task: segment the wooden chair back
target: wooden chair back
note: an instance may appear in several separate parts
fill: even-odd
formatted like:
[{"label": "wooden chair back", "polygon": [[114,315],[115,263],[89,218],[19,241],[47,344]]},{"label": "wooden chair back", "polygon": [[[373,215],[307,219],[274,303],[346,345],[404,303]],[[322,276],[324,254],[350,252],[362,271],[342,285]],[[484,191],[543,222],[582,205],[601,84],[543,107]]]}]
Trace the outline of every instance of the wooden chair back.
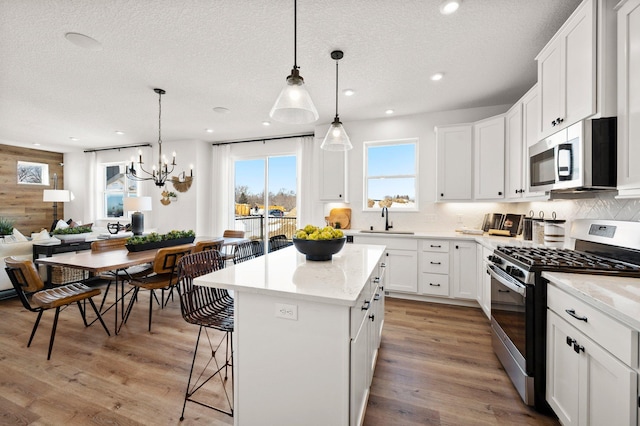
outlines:
[{"label": "wooden chair back", "polygon": [[211,250],[221,251],[224,241],[222,237],[217,239],[212,239],[200,241],[196,242],[194,249],[193,248],[192,253],[196,253],[204,251]]},{"label": "wooden chair back", "polygon": [[223,233],[223,237],[228,238],[244,238],[245,234],[245,232],[244,231],[236,230],[225,230]]},{"label": "wooden chair back", "polygon": [[21,260],[14,257],[5,257],[6,270],[17,292],[29,294],[36,292],[44,288],[44,284],[32,260]]},{"label": "wooden chair back", "polygon": [[173,274],[177,272],[177,267],[178,263],[183,256],[190,254],[193,249],[193,244],[183,245],[159,249],[155,257],[153,265],[153,271],[157,274]]},{"label": "wooden chair back", "polygon": [[91,252],[101,252],[113,250],[120,249],[124,248],[126,244],[127,238],[114,238],[110,239],[106,239],[93,241],[91,244]]}]

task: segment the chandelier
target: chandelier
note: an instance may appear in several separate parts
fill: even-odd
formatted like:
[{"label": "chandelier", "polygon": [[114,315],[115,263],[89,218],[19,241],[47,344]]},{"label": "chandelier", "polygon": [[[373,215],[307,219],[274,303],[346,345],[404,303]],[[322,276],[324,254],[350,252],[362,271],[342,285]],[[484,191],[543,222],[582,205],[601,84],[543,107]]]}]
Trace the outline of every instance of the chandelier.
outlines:
[{"label": "chandelier", "polygon": [[[150,171],[145,169],[143,165],[142,150],[138,151],[138,159],[137,163],[132,156],[130,165],[126,169],[126,174],[128,178],[137,181],[144,181],[153,180],[154,184],[159,187],[163,187],[168,179],[172,181],[174,185],[181,184],[189,188],[193,179],[193,167],[191,167],[190,176],[186,176],[185,172],[180,173],[178,177],[170,177],[176,165],[176,151],[172,153],[171,163],[162,153],[161,124],[161,98],[167,91],[155,87],[154,92],[158,94],[159,98],[158,135],[158,150],[159,148],[157,167],[154,163]],[[140,176],[140,172],[145,174]]]}]

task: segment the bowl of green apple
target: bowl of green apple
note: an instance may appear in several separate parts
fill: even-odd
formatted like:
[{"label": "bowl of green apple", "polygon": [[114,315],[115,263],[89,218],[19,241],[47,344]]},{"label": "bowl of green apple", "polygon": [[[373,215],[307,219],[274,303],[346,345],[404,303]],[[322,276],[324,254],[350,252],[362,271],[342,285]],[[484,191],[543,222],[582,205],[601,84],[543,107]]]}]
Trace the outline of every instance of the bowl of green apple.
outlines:
[{"label": "bowl of green apple", "polygon": [[316,261],[326,261],[331,260],[333,255],[339,252],[345,244],[346,238],[341,230],[328,226],[322,228],[307,224],[304,228],[297,230],[293,237],[293,244],[299,252],[305,255],[307,260]]}]

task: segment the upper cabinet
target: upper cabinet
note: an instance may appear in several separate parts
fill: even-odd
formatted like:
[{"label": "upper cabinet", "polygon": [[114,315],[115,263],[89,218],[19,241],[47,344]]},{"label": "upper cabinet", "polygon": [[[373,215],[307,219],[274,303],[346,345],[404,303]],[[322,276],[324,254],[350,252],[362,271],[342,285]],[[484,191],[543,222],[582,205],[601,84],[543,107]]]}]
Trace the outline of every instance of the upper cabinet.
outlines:
[{"label": "upper cabinet", "polygon": [[618,156],[617,160],[619,197],[640,197],[640,79],[637,78],[640,74],[640,0],[628,0],[620,5],[618,12],[618,114]]},{"label": "upper cabinet", "polygon": [[323,201],[348,202],[347,192],[346,169],[346,160],[347,152],[320,150],[320,199]]},{"label": "upper cabinet", "polygon": [[505,148],[505,115],[498,116],[474,123],[474,156],[475,160],[474,165],[474,198],[477,200],[491,200],[504,198],[504,170]]},{"label": "upper cabinet", "polygon": [[460,124],[459,125],[441,126],[436,127],[437,155],[437,201],[449,201],[472,200],[472,124]]},{"label": "upper cabinet", "polygon": [[616,115],[615,64],[615,17],[613,13],[613,6],[617,0],[584,0],[537,57],[538,67],[538,81],[540,85],[540,116],[539,139],[546,137],[580,120],[594,115],[603,117]]}]

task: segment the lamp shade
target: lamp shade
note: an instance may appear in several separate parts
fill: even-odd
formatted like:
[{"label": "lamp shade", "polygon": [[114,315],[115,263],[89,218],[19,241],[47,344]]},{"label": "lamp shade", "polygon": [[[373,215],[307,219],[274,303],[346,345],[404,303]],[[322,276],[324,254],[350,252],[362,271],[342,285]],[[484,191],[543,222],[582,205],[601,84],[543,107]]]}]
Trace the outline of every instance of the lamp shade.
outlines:
[{"label": "lamp shade", "polygon": [[329,128],[329,129],[321,145],[321,149],[325,150],[334,151],[346,151],[352,149],[353,147],[347,134],[341,122],[336,118]]},{"label": "lamp shade", "polygon": [[304,80],[300,77],[295,77],[293,70],[291,75],[287,78],[287,83],[281,92],[270,112],[270,117],[281,122],[293,124],[304,124],[313,122],[317,120],[319,115],[314,104],[309,94],[304,85]]},{"label": "lamp shade", "polygon": [[52,190],[43,190],[43,202],[68,202],[73,200],[74,196],[72,192],[68,190],[59,190],[56,189]]},{"label": "lamp shade", "polygon": [[144,211],[152,211],[152,201],[151,197],[124,197],[123,207],[125,211],[131,211],[135,212]]}]

